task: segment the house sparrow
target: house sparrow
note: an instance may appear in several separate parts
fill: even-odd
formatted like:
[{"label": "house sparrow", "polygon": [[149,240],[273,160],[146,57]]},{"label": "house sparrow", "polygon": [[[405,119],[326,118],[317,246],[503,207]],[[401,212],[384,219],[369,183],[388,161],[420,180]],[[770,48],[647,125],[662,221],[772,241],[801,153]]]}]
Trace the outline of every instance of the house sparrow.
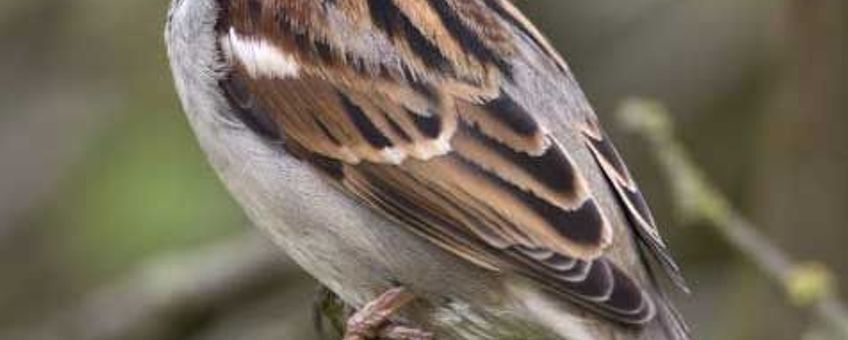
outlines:
[{"label": "house sparrow", "polygon": [[649,269],[655,264],[683,288],[683,282],[637,186],[603,130],[568,67],[539,31],[507,0],[174,0],[168,17],[166,40],[176,86],[189,121],[215,170],[254,223],[266,231],[292,259],[359,312],[349,319],[346,339],[680,339],[688,338],[686,328]]}]

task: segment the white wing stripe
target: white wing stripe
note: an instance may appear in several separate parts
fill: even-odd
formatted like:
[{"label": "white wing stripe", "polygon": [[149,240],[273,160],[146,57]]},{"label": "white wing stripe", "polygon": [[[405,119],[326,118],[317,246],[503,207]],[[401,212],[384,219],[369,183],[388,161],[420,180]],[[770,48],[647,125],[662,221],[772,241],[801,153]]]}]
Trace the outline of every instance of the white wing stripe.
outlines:
[{"label": "white wing stripe", "polygon": [[271,43],[262,39],[244,37],[238,34],[235,29],[231,27],[228,34],[221,37],[221,46],[226,57],[232,61],[237,60],[245,69],[251,77],[255,78],[266,77],[271,78],[275,77],[280,78],[298,78],[300,71],[300,66],[297,62],[292,54],[287,53]]}]

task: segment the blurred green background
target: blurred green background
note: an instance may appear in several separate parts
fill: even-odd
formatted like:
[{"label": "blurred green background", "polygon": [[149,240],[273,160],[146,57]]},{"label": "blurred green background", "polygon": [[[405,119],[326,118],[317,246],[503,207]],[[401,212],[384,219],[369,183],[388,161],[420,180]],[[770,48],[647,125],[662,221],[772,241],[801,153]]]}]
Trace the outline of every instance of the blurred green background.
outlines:
[{"label": "blurred green background", "polygon": [[[672,211],[664,179],[643,142],[617,131],[611,115],[623,99],[634,95],[659,99],[674,113],[681,137],[707,175],[773,240],[799,259],[822,262],[835,272],[844,292],[848,287],[848,99],[848,3],[844,0],[540,0],[517,2],[546,33],[564,55],[630,163],[694,289],[693,295],[678,299],[698,339],[814,339],[816,326],[807,311],[791,306],[778,287],[745,261],[707,226],[680,224]],[[111,287],[107,296],[124,296],[134,280],[152,277],[132,274],[184,254],[220,253],[215,246],[247,238],[248,244],[268,250],[255,258],[277,257],[270,246],[249,236],[251,227],[209,169],[187,126],[173,89],[161,36],[167,0],[5,0],[0,3],[0,273],[0,339],[95,339],[65,329],[85,327],[73,318]],[[142,336],[105,332],[99,339],[311,339],[308,308],[314,284],[282,258],[260,268],[273,273],[252,280],[278,283],[247,286],[252,293],[221,292],[230,299],[197,302],[185,311],[151,318],[170,325]],[[110,314],[87,313],[87,325],[108,323],[110,327],[134,308],[131,303]],[[189,276],[184,283],[139,283],[144,287],[196,286]],[[208,271],[224,273],[234,264],[225,259]],[[179,265],[164,273],[180,275]]]}]

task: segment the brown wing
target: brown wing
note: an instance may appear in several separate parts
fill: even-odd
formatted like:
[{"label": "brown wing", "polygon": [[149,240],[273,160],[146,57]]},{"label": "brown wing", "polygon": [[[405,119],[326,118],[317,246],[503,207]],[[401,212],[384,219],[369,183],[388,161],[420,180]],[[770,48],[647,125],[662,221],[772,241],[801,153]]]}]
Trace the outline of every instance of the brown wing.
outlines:
[{"label": "brown wing", "polygon": [[635,229],[639,238],[673,281],[682,291],[689,292],[688,285],[682,275],[678,266],[672,257],[656,226],[656,223],[641,192],[615,147],[595,121],[589,121],[583,128],[586,143],[611,185],[614,189],[628,219]]},{"label": "brown wing", "polygon": [[[624,323],[641,324],[653,318],[654,306],[643,290],[603,254],[612,242],[612,229],[578,168],[560,143],[502,85],[512,79],[510,60],[516,52],[508,24],[516,25],[546,53],[558,58],[507,2],[492,0],[387,0],[281,1],[239,0],[224,8],[219,26],[222,55],[231,66],[220,83],[243,122],[263,135],[283,135],[288,151],[330,174],[343,190],[451,252],[490,270],[520,273],[590,309]],[[593,145],[588,145],[597,155],[607,156]]]},{"label": "brown wing", "polygon": [[[582,131],[587,145],[619,198],[624,212],[642,242],[648,249],[648,253],[662,265],[665,272],[682,291],[688,292],[689,288],[678,266],[671,255],[657,228],[656,223],[642,194],[615,147],[603,131],[595,117],[587,117],[585,125],[576,127]],[[570,74],[564,61],[560,56],[533,25],[513,6],[506,0],[485,0],[486,5],[523,33],[538,47],[540,52],[552,60],[565,75]]]}]

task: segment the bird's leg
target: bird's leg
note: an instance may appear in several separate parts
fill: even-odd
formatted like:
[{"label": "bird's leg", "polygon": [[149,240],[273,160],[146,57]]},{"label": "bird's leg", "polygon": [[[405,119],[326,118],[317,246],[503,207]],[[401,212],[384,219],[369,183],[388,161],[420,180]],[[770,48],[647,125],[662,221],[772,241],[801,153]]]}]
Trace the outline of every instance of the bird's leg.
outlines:
[{"label": "bird's leg", "polygon": [[390,324],[389,318],[401,308],[411,302],[416,297],[401,287],[397,287],[389,290],[367,304],[348,319],[346,333],[343,340],[367,340],[374,339],[397,340],[432,340],[432,335],[428,333],[414,329]]}]

